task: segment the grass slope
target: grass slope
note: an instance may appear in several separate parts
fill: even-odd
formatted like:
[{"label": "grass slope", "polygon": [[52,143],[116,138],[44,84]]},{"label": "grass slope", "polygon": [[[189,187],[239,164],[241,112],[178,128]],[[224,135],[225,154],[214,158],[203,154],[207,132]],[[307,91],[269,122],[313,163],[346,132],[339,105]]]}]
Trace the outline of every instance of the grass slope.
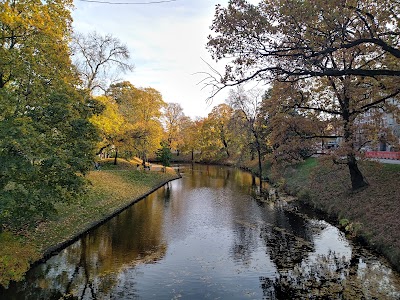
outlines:
[{"label": "grass slope", "polygon": [[67,241],[86,231],[99,221],[107,217],[163,184],[178,177],[173,169],[168,168],[166,173],[136,170],[136,161],[119,160],[117,166],[112,165],[112,160],[101,161],[101,171],[91,171],[87,176],[91,183],[86,197],[72,204],[58,204],[57,209],[60,214],[52,220],[43,223],[33,230],[21,235],[16,235],[6,232],[0,234],[0,285],[7,286],[10,280],[20,281],[32,263],[41,259],[50,249]]}]

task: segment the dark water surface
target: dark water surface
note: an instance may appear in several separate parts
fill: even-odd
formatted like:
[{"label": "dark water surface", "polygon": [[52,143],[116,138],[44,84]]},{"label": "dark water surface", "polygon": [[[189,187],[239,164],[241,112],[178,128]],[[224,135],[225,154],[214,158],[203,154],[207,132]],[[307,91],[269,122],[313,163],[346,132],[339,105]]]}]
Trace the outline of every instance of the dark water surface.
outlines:
[{"label": "dark water surface", "polygon": [[400,299],[399,276],[365,249],[352,245],[339,230],[323,221],[312,218],[306,218],[283,204],[272,205],[254,200],[255,180],[250,174],[234,169],[216,166],[193,166],[181,168],[183,178],[170,183],[100,227],[29,272],[25,281],[0,292],[0,299],[191,299]]}]

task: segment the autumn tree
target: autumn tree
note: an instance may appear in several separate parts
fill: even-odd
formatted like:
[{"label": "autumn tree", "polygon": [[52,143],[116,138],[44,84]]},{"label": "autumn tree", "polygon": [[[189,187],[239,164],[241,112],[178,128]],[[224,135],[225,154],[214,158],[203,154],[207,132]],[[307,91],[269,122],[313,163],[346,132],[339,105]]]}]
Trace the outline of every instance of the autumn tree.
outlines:
[{"label": "autumn tree", "polygon": [[118,80],[118,73],[133,70],[133,65],[129,63],[130,54],[128,48],[117,38],[109,34],[102,36],[96,32],[92,32],[86,35],[79,33],[74,33],[72,41],[73,61],[79,73],[85,88],[92,92],[96,90],[106,91],[109,85]]},{"label": "autumn tree", "polygon": [[201,128],[203,120],[201,119],[191,120],[190,118],[186,118],[183,124],[182,129],[182,136],[184,137],[182,147],[182,152],[185,153],[190,153],[192,162],[195,160],[195,151],[200,151],[200,147],[199,144],[201,136]]},{"label": "autumn tree", "polygon": [[278,165],[299,161],[311,156],[317,152],[317,145],[326,138],[332,138],[333,136],[330,124],[327,120],[322,120],[320,115],[312,111],[304,110],[297,108],[292,104],[297,101],[298,92],[293,84],[287,83],[275,82],[272,89],[268,92],[262,104],[261,110],[264,115],[268,115],[269,121],[269,142],[273,152],[271,153],[272,161],[278,163]]},{"label": "autumn tree", "polygon": [[114,145],[114,164],[117,164],[117,157],[120,150],[124,151],[127,156],[132,156],[138,140],[144,137],[146,133],[138,126],[139,120],[137,110],[138,104],[138,95],[140,94],[140,90],[127,81],[120,82],[110,85],[106,93],[108,99],[109,98],[114,105],[117,115],[119,115],[124,124],[121,131],[118,134],[118,145]]},{"label": "autumn tree", "polygon": [[231,142],[236,134],[231,131],[229,127],[231,123],[231,119],[233,115],[233,108],[228,105],[224,103],[214,107],[210,114],[208,116],[209,121],[214,124],[215,132],[214,138],[218,138],[220,142],[223,146],[223,150],[224,150],[228,159],[231,155]]},{"label": "autumn tree", "polygon": [[188,144],[187,139],[187,132],[189,132],[191,127],[192,127],[193,123],[192,119],[188,116],[185,115],[180,119],[179,130],[176,145],[177,154],[178,156],[181,152],[185,152],[186,146],[191,143],[189,142]]},{"label": "autumn tree", "polygon": [[6,1],[0,2],[0,167],[0,228],[18,228],[36,224],[55,212],[55,203],[62,201],[73,201],[84,192],[86,180],[83,176],[91,167],[94,154],[94,146],[97,139],[97,132],[88,120],[96,107],[96,102],[91,100],[85,93],[76,89],[79,81],[74,72],[69,56],[68,42],[71,32],[71,21],[70,10],[72,6],[72,0],[46,1],[35,0],[23,1]]},{"label": "autumn tree", "polygon": [[210,117],[210,113],[206,119],[205,117],[199,125],[201,125],[199,129],[200,131],[198,143],[198,150],[201,150],[200,158],[205,161],[217,161],[226,157],[223,143],[219,137],[220,131],[216,122],[215,118]]},{"label": "autumn tree", "polygon": [[101,114],[95,115],[89,120],[97,127],[99,132],[100,132],[101,140],[98,144],[96,153],[99,155],[104,154],[105,150],[111,151],[112,150],[115,152],[114,157],[114,164],[117,164],[118,153],[118,149],[123,145],[126,139],[127,132],[131,129],[132,125],[128,123],[124,116],[120,113],[118,105],[112,98],[103,95],[95,98],[103,105],[103,110]]},{"label": "autumn tree", "polygon": [[128,81],[112,84],[106,93],[115,100],[118,105],[120,111],[130,125],[130,128],[126,135],[129,147],[135,149],[136,154],[145,161],[150,153],[155,153],[159,146],[162,140],[163,130],[161,122],[162,110],[166,104],[163,100],[161,94],[153,88],[136,88]]},{"label": "autumn tree", "polygon": [[182,144],[182,127],[185,121],[186,121],[186,117],[183,112],[183,109],[179,103],[167,103],[167,104],[163,112],[163,117],[162,117],[167,137],[166,139],[168,143],[170,149],[176,149],[179,156],[180,147]]},{"label": "autumn tree", "polygon": [[400,92],[398,75],[400,75],[399,61],[398,2],[393,0],[375,1],[299,1],[262,1],[257,7],[243,0],[231,0],[226,8],[218,5],[212,27],[214,35],[209,37],[208,48],[217,61],[227,57],[232,58],[227,65],[225,74],[210,83],[217,91],[226,86],[233,86],[252,80],[267,82],[274,80],[292,82],[299,92],[293,108],[312,111],[331,116],[338,124],[343,142],[342,149],[345,160],[336,162],[348,165],[353,190],[368,185],[358,167],[355,140],[356,119],[372,111],[388,105],[388,100],[395,99]]},{"label": "autumn tree", "polygon": [[249,146],[251,151],[257,154],[259,177],[262,178],[262,160],[267,151],[267,136],[268,132],[267,125],[268,122],[267,117],[261,114],[261,108],[264,94],[261,90],[253,89],[249,91],[245,91],[243,87],[239,86],[237,88],[230,91],[228,102],[238,113],[239,118],[242,120],[243,124],[251,135]]}]

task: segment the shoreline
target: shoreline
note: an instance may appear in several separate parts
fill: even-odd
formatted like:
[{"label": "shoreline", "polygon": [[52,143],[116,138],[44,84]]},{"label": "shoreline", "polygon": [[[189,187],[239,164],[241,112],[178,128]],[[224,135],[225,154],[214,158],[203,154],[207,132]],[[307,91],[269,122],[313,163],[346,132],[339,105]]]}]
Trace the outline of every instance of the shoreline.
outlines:
[{"label": "shoreline", "polygon": [[99,227],[105,223],[118,215],[135,204],[143,200],[148,196],[164,186],[170,182],[181,179],[181,176],[174,178],[170,179],[165,182],[160,184],[152,189],[146,193],[136,198],[129,203],[119,208],[115,211],[109,215],[99,220],[93,222],[83,230],[64,241],[56,245],[50,247],[43,252],[42,258],[35,262],[31,264],[31,268],[40,264],[46,261],[60,252],[67,247],[71,245],[91,231]]},{"label": "shoreline", "polygon": [[399,232],[400,224],[397,217],[400,209],[397,204],[400,199],[397,191],[400,184],[400,177],[393,175],[398,174],[399,168],[374,162],[366,162],[360,165],[370,184],[368,187],[353,191],[343,184],[347,179],[347,170],[342,168],[326,172],[326,165],[314,165],[303,162],[284,171],[281,175],[286,179],[283,188],[288,194],[294,195],[302,205],[307,207],[319,215],[325,220],[346,234],[348,238],[368,249],[378,256],[382,257],[396,272],[400,273],[400,251]]},{"label": "shoreline", "polygon": [[54,219],[44,222],[22,235],[4,231],[0,236],[0,243],[4,246],[0,250],[0,290],[8,287],[10,283],[23,280],[27,272],[34,267],[46,261],[87,234],[135,204],[143,200],[148,196],[172,181],[182,178],[180,174],[171,169],[165,173],[136,171],[136,169],[93,171],[89,174],[89,178],[92,183],[87,197],[73,204],[64,204],[60,206],[58,216]]}]

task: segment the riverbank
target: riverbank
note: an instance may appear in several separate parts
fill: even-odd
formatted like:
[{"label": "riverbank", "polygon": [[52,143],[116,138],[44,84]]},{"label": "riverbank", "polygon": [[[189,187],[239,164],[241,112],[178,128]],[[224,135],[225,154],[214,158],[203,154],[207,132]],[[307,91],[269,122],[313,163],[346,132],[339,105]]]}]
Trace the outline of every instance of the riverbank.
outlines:
[{"label": "riverbank", "polygon": [[173,169],[167,168],[167,173],[136,170],[136,163],[120,160],[117,166],[112,165],[111,161],[105,161],[101,162],[99,171],[92,171],[87,176],[91,183],[86,197],[72,204],[61,204],[57,205],[58,215],[51,220],[41,224],[36,228],[18,235],[7,232],[0,234],[0,285],[6,286],[11,280],[20,281],[32,264],[39,261],[72,242],[89,230],[107,220],[129,206],[143,198],[166,183],[179,177]]},{"label": "riverbank", "polygon": [[[400,272],[400,224],[399,220],[400,212],[400,164],[386,164],[376,161],[360,161],[359,166],[367,181],[369,186],[357,191],[352,191],[347,166],[333,164],[331,159],[321,158],[310,158],[303,162],[273,170],[269,161],[263,161],[263,180],[269,181],[279,190],[297,198],[302,203],[325,216],[328,221],[342,229],[350,237],[360,242],[374,251],[384,256],[393,267]],[[220,164],[235,166],[258,175],[258,165],[257,160],[243,162],[239,164],[232,162],[220,162]]]},{"label": "riverbank", "polygon": [[396,270],[400,272],[400,224],[399,220],[400,210],[399,202],[400,198],[400,165],[381,164],[377,162],[367,161],[360,162],[360,168],[370,186],[357,191],[351,191],[349,175],[346,166],[335,165],[327,160],[312,158],[298,164],[287,167],[273,178],[275,182],[279,182],[281,188],[291,195],[295,195],[303,203],[325,214],[330,221],[334,222],[351,236],[386,257],[391,264]]}]

